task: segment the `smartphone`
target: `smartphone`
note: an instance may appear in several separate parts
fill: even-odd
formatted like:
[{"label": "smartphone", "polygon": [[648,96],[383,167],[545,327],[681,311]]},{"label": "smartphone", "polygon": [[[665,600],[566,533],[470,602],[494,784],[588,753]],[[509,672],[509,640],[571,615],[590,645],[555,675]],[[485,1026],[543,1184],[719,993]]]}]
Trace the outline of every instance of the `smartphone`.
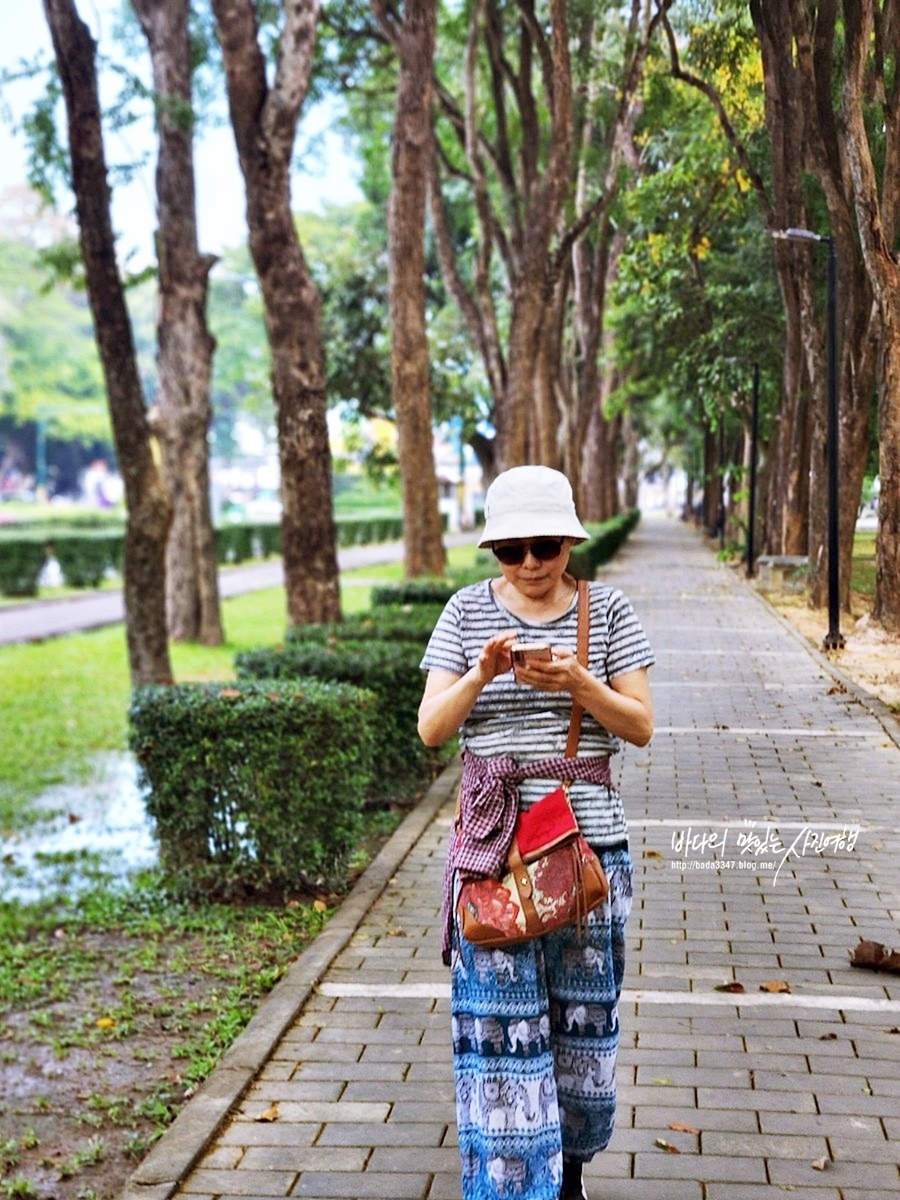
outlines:
[{"label": "smartphone", "polygon": [[538,661],[552,661],[552,649],[548,643],[532,642],[518,642],[512,644],[510,652],[513,665],[525,665]]}]

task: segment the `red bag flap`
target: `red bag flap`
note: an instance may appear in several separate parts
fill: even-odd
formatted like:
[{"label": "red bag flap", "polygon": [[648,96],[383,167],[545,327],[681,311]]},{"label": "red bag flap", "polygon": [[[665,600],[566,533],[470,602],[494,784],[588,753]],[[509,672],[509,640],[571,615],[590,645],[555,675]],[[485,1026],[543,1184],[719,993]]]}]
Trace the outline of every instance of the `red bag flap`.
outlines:
[{"label": "red bag flap", "polygon": [[560,787],[546,795],[518,816],[515,832],[520,853],[525,861],[538,856],[546,850],[578,832],[578,826],[564,789]]}]

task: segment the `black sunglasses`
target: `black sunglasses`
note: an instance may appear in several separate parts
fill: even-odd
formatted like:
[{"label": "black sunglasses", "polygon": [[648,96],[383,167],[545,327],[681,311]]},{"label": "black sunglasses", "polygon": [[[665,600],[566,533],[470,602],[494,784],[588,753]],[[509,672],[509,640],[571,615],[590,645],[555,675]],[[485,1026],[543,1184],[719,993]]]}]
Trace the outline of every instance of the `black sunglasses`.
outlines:
[{"label": "black sunglasses", "polygon": [[526,543],[502,546],[492,545],[492,550],[497,559],[503,564],[508,566],[521,565],[529,551],[536,560],[543,562],[550,561],[558,557],[561,552],[564,539],[556,538],[545,538]]}]

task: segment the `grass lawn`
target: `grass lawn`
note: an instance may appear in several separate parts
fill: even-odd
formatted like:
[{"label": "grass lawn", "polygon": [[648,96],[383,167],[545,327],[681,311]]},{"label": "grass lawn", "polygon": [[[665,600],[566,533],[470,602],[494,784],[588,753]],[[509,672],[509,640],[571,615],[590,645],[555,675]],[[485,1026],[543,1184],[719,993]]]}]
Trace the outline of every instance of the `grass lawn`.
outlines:
[{"label": "grass lawn", "polygon": [[874,529],[857,530],[855,537],[851,573],[851,592],[865,599],[867,607],[871,606],[875,590],[876,551],[877,534]]},{"label": "grass lawn", "polygon": [[[31,801],[47,788],[60,783],[81,783],[90,777],[95,755],[124,750],[127,743],[127,716],[130,688],[123,628],[116,626],[35,643],[0,648],[0,834],[23,827],[35,816]],[[223,609],[227,641],[222,647],[175,644],[171,647],[173,673],[179,682],[233,678],[233,658],[238,651],[281,641],[285,627],[285,602],[283,589],[274,588],[224,600]],[[372,585],[402,579],[401,562],[345,572],[341,579],[343,613],[348,615],[369,609]],[[464,546],[450,551],[450,564],[458,569],[474,562],[475,546]]]}]

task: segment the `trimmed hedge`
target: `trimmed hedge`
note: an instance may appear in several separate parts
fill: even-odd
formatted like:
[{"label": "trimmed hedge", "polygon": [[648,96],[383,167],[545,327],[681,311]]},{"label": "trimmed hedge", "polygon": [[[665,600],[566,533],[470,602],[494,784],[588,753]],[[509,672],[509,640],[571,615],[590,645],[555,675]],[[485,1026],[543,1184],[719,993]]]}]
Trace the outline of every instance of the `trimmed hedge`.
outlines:
[{"label": "trimmed hedge", "polygon": [[336,623],[290,626],[285,636],[288,646],[307,643],[321,644],[345,642],[412,642],[424,649],[442,609],[442,604],[418,604],[414,605],[383,605],[372,611],[350,617]]},{"label": "trimmed hedge", "polygon": [[599,567],[612,559],[640,520],[640,510],[635,508],[610,519],[603,523],[586,526],[591,536],[588,541],[572,548],[569,563],[569,569],[576,578],[593,579]]},{"label": "trimmed hedge", "polygon": [[438,578],[418,578],[404,581],[398,584],[386,585],[373,588],[371,594],[371,604],[373,609],[377,610],[384,606],[412,606],[429,605],[442,607],[462,586],[482,580],[495,573],[488,567],[482,568],[476,567],[470,570],[456,572],[452,577]]},{"label": "trimmed hedge", "polygon": [[34,535],[12,538],[0,537],[0,594],[16,597],[34,597],[38,591],[38,577],[46,559],[46,539],[40,536]]},{"label": "trimmed hedge", "polygon": [[368,544],[399,540],[403,535],[403,524],[401,516],[380,516],[382,517],[344,518],[336,518],[337,543],[341,547]]},{"label": "trimmed hedge", "polygon": [[85,532],[51,537],[49,543],[50,553],[57,558],[67,585],[74,587],[98,587],[109,571],[121,573],[124,550],[124,535],[120,533],[98,532]]},{"label": "trimmed hedge", "polygon": [[430,776],[432,764],[440,760],[440,751],[430,751],[422,745],[417,733],[417,715],[423,687],[423,676],[419,666],[423,646],[414,642],[347,641],[322,644],[293,642],[282,648],[261,648],[240,653],[234,658],[238,679],[282,680],[311,678],[345,683],[374,692],[379,700],[378,739],[374,754],[371,798],[377,803],[396,798],[405,787],[414,786]]},{"label": "trimmed hedge", "polygon": [[124,531],[120,528],[78,528],[68,525],[36,526],[24,534],[17,525],[14,530],[0,532],[0,591],[7,595],[37,595],[37,578],[47,558],[53,555],[59,563],[65,582],[72,587],[97,587],[109,571],[120,572],[124,547]]},{"label": "trimmed hedge", "polygon": [[[58,559],[66,584],[72,587],[93,587],[98,585],[108,572],[121,572],[125,532],[119,519],[101,518],[85,514],[83,518],[67,517],[65,524],[48,524],[44,522],[18,522],[8,530],[0,530],[0,593],[12,596],[32,596],[37,594],[37,578],[46,556],[44,548],[50,546]],[[234,564],[281,554],[281,526],[276,522],[226,524],[216,529],[216,555],[218,564]],[[397,540],[402,537],[402,517],[338,518],[336,523],[338,544],[343,547]]]},{"label": "trimmed hedge", "polygon": [[320,878],[339,878],[362,830],[362,814],[371,773],[379,704],[371,692],[340,684],[293,679],[278,681],[152,686],[136,690],[130,709],[130,745],[136,756],[147,810],[155,825],[163,867],[176,879],[207,894],[297,892]]}]

